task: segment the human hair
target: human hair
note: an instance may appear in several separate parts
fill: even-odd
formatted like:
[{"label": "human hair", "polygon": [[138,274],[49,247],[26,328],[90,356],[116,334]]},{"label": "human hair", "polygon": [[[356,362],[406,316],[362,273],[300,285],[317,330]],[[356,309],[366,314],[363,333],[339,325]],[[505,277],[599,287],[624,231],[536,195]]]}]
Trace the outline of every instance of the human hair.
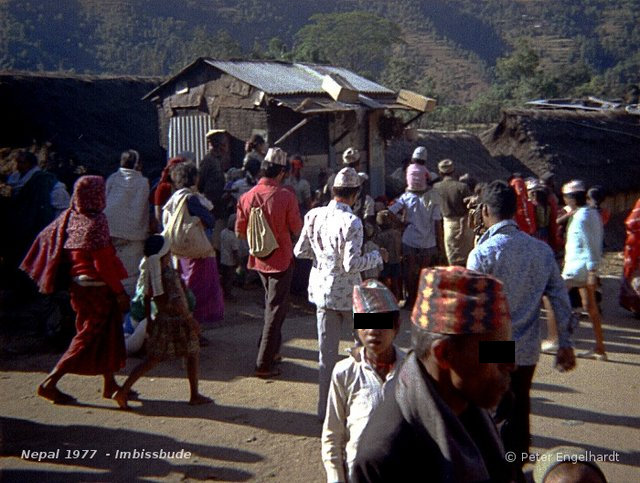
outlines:
[{"label": "human hair", "polygon": [[339,197],[344,199],[348,199],[355,195],[359,193],[361,187],[340,187],[332,186],[332,197]]},{"label": "human hair", "polygon": [[190,162],[186,162],[184,163],[180,163],[172,167],[170,173],[171,180],[173,184],[177,189],[192,187],[196,182],[198,174],[198,170],[194,164]]},{"label": "human hair", "polygon": [[136,150],[130,150],[122,152],[120,159],[120,166],[127,169],[134,169],[139,160],[139,154]]},{"label": "human hair", "polygon": [[505,182],[501,180],[495,180],[487,185],[482,192],[481,200],[482,204],[486,205],[490,213],[502,220],[511,218],[515,215],[517,206],[516,195],[515,191]]},{"label": "human hair", "polygon": [[587,197],[591,199],[594,203],[596,208],[600,208],[600,206],[604,201],[606,197],[606,193],[603,187],[599,185],[596,185],[589,189],[587,193]]},{"label": "human hair", "polygon": [[267,178],[274,178],[283,172],[287,170],[287,166],[280,165],[271,163],[263,163],[263,176]]},{"label": "human hair", "polygon": [[573,199],[578,207],[586,206],[587,202],[587,193],[584,191],[577,191],[575,192],[563,194],[568,198]]},{"label": "human hair", "polygon": [[536,202],[540,205],[546,208],[549,204],[548,197],[549,199],[549,194],[547,190],[545,189],[538,189],[533,191],[533,195],[535,199]]},{"label": "human hair", "polygon": [[257,147],[262,145],[266,142],[265,141],[263,137],[257,134],[253,134],[249,140],[246,144],[245,149],[246,153],[256,150]]},{"label": "human hair", "polygon": [[35,154],[29,151],[24,150],[20,150],[22,151],[18,152],[17,159],[22,161],[23,162],[24,162],[30,166],[35,166],[38,164],[38,160]]},{"label": "human hair", "polygon": [[224,137],[224,133],[222,132],[217,132],[212,134],[207,137],[207,142],[208,142],[212,149],[217,150],[221,148],[223,144]]},{"label": "human hair", "polygon": [[423,359],[428,356],[434,343],[440,340],[445,340],[452,344],[454,348],[461,349],[465,341],[469,339],[469,336],[465,335],[454,335],[431,332],[415,325],[416,324],[412,324],[411,335],[412,348],[419,359]]}]

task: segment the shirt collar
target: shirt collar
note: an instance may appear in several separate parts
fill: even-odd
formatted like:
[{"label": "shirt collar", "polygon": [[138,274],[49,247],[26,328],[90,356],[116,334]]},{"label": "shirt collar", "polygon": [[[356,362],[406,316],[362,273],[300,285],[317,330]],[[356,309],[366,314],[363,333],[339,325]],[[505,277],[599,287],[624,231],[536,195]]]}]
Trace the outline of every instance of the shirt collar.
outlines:
[{"label": "shirt collar", "polygon": [[276,187],[280,185],[279,184],[276,180],[275,178],[262,177],[258,182],[259,185],[263,185]]},{"label": "shirt collar", "polygon": [[516,223],[513,219],[506,219],[508,220],[503,220],[491,226],[481,237],[478,241],[478,245],[489,238],[493,236],[500,230],[505,227],[510,226],[517,230],[519,229]]},{"label": "shirt collar", "polygon": [[[364,346],[360,346],[354,349],[353,348],[352,356],[355,360],[365,368],[374,372],[375,374],[375,368],[368,362],[364,356]],[[395,360],[394,364],[392,368],[386,376],[386,380],[391,379],[396,373],[401,364],[404,359],[404,353],[394,344],[393,346],[395,354]]]},{"label": "shirt collar", "polygon": [[342,202],[339,202],[335,200],[331,200],[327,206],[333,208],[331,209],[336,209],[344,211],[349,213],[353,213],[352,208],[348,205]]}]

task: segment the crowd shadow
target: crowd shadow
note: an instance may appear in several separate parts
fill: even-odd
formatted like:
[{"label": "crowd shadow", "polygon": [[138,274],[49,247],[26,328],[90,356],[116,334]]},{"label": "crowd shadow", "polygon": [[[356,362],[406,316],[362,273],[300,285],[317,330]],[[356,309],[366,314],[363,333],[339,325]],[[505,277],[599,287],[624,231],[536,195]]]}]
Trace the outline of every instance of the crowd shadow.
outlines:
[{"label": "crowd shadow", "polygon": [[[163,417],[199,419],[237,424],[267,431],[271,433],[318,438],[322,429],[322,424],[315,414],[293,411],[280,410],[266,407],[260,408],[216,404],[189,407],[189,412],[185,413],[186,402],[173,400],[147,399],[142,394],[138,401],[129,402],[132,409],[138,415],[154,417],[154,418]],[[79,404],[79,408],[83,406],[117,411],[121,410],[113,406],[109,407]]]},{"label": "crowd shadow", "polygon": [[607,455],[615,451],[619,453],[619,461],[615,463],[633,467],[640,467],[640,451],[623,452],[615,448],[607,448],[588,444],[578,443],[574,441],[568,441],[552,437],[536,435],[532,435],[533,446],[547,450],[560,446],[578,446],[589,451],[594,455]]},{"label": "crowd shadow", "polygon": [[[40,471],[32,469],[2,469],[2,481],[37,481],[37,476],[47,481],[68,481],[72,480],[99,481],[103,476],[105,481],[133,481],[139,478],[165,477],[172,473],[183,474],[183,479],[188,478],[197,480],[246,481],[252,478],[254,474],[241,469],[205,464],[196,464],[190,460],[205,458],[234,463],[250,464],[262,461],[263,457],[256,453],[227,447],[198,444],[186,441],[179,441],[169,437],[125,429],[114,429],[97,426],[79,425],[61,426],[37,423],[23,419],[0,417],[0,454],[4,457],[21,457],[24,450],[49,452],[60,449],[60,457],[46,462],[71,466],[75,469],[105,470],[105,473],[74,473]],[[171,462],[164,459],[115,459],[116,451],[131,451],[135,450],[175,452],[183,450],[191,453],[191,459],[172,459]],[[66,459],[66,450],[82,450],[86,449],[97,450],[93,459]]]},{"label": "crowd shadow", "polygon": [[541,416],[546,417],[567,420],[573,420],[604,425],[621,426],[637,428],[640,427],[640,417],[600,413],[575,407],[569,407],[552,403],[548,399],[539,397],[531,398],[531,413]]},{"label": "crowd shadow", "polygon": [[553,384],[538,382],[533,382],[531,387],[532,391],[544,391],[548,392],[569,393],[580,393],[580,392],[570,387],[562,386]]}]

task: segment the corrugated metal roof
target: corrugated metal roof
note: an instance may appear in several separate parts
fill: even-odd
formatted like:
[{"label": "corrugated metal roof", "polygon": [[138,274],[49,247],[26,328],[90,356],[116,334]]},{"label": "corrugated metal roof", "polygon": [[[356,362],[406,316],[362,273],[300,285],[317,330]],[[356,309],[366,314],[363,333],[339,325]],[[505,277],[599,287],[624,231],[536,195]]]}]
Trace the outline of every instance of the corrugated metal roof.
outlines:
[{"label": "corrugated metal roof", "polygon": [[206,58],[205,62],[269,94],[276,95],[305,93],[312,94],[327,94],[322,88],[322,78],[328,74],[339,74],[359,92],[365,94],[382,94],[393,95],[394,91],[358,75],[344,68],[311,64],[255,61],[220,61]]}]

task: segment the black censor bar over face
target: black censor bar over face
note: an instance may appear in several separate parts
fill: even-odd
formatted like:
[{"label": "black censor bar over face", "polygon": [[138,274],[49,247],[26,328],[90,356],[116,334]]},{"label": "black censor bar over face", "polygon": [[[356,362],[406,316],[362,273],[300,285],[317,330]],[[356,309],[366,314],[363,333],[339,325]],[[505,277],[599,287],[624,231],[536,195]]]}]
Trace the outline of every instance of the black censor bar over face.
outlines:
[{"label": "black censor bar over face", "polygon": [[515,363],[515,341],[479,341],[479,363]]},{"label": "black censor bar over face", "polygon": [[385,312],[381,313],[353,313],[354,329],[393,329],[394,316],[392,312]]}]

